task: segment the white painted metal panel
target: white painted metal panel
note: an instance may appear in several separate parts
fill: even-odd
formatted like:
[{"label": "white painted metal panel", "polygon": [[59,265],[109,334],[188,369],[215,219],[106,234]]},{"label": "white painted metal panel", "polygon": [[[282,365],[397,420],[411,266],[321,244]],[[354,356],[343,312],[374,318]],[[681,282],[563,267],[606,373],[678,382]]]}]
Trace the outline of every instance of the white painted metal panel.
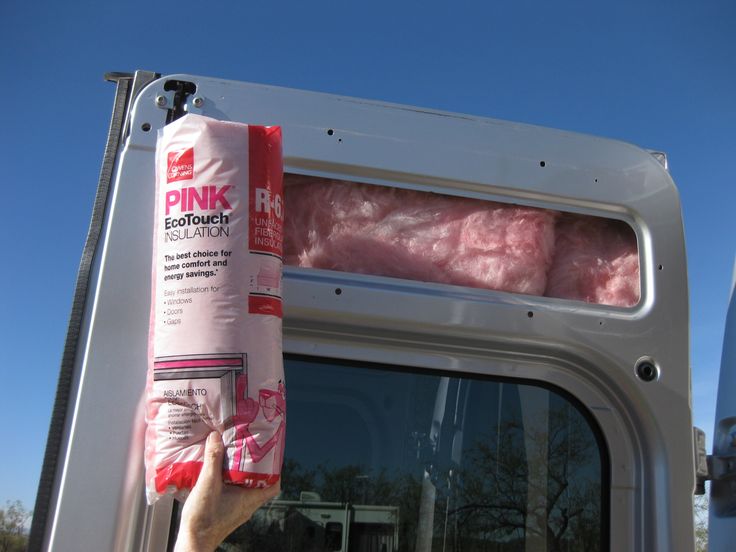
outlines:
[{"label": "white painted metal panel", "polygon": [[[46,531],[45,546],[52,550],[104,550],[161,549],[166,543],[165,524],[146,521],[142,498],[141,404],[145,380],[149,304],[155,134],[169,114],[156,103],[157,96],[173,97],[164,84],[174,80],[194,83],[197,92],[186,99],[186,110],[221,119],[283,126],[286,171],[579,212],[624,220],[634,228],[639,244],[643,299],[636,308],[626,309],[482,290],[308,269],[285,269],[284,352],[525,379],[559,386],[575,396],[592,414],[609,444],[611,469],[610,550],[693,550],[692,506],[693,470],[688,351],[688,298],[683,232],[678,194],[668,172],[650,153],[625,143],[544,128],[322,94],[176,74],[153,81],[137,97],[129,112],[129,131],[118,153],[113,191],[90,284],[85,326],[74,365],[79,384],[72,398]],[[638,360],[652,358],[660,373],[656,381],[644,382],[634,372]]]}]

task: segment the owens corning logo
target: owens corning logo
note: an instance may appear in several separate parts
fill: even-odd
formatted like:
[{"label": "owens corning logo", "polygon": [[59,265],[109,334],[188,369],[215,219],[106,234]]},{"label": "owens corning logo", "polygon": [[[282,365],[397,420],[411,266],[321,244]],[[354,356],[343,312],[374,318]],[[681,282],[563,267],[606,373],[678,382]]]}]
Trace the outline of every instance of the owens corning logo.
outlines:
[{"label": "owens corning logo", "polygon": [[168,153],[167,164],[167,183],[182,180],[193,179],[193,162],[194,158],[193,147],[181,151]]}]

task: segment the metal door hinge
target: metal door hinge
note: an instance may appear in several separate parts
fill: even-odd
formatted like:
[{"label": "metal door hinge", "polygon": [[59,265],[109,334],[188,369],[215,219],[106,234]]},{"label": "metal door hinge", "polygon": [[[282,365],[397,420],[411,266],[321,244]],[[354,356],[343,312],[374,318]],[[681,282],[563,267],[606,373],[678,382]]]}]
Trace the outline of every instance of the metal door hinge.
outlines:
[{"label": "metal door hinge", "polygon": [[699,428],[693,428],[696,481],[695,494],[700,495],[705,494],[705,481],[719,481],[733,478],[736,479],[736,455],[708,455],[706,452],[706,445],[705,432]]},{"label": "metal door hinge", "polygon": [[[188,105],[188,98],[196,94],[196,87],[195,83],[187,81],[169,80],[164,83],[164,89],[154,97],[154,101],[157,107],[167,110],[167,124],[179,118],[192,109]],[[204,102],[201,97],[195,96],[191,104],[200,109]]]},{"label": "metal door hinge", "polygon": [[736,455],[722,456],[708,455],[707,459],[709,475],[711,480],[721,480],[731,478],[736,478]]}]

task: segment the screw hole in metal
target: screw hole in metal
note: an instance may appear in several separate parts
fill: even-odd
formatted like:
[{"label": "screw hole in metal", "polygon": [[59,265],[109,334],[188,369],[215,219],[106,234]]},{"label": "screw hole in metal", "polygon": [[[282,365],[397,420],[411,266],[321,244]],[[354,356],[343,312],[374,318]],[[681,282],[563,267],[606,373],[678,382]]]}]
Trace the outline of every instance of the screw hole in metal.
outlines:
[{"label": "screw hole in metal", "polygon": [[656,366],[650,361],[646,360],[642,360],[637,364],[636,369],[636,374],[638,378],[645,382],[650,382],[655,380],[659,377],[659,372]]},{"label": "screw hole in metal", "polygon": [[141,126],[142,131],[147,132],[149,132],[151,129],[151,125],[148,123],[143,123]]},{"label": "screw hole in metal", "polygon": [[659,271],[663,270],[663,265],[661,264],[658,265],[658,270],[661,270]]},{"label": "screw hole in metal", "polygon": [[328,129],[327,132],[328,135],[331,136],[334,134],[334,130],[332,129]]},{"label": "screw hole in metal", "polygon": [[342,293],[342,289],[340,288],[336,288],[334,291],[335,294],[337,295],[341,295]]},{"label": "screw hole in metal", "polygon": [[528,311],[527,314],[528,318],[533,318],[534,314],[533,311]]},{"label": "screw hole in metal", "polygon": [[541,160],[539,164],[541,168],[546,166],[546,162],[542,160],[542,162]]}]

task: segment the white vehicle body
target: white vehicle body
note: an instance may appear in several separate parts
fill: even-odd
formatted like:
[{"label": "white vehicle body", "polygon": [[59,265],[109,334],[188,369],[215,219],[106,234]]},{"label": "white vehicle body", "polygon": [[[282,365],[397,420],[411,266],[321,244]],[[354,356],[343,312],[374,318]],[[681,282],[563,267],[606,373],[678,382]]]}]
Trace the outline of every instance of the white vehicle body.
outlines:
[{"label": "white vehicle body", "polygon": [[[541,435],[542,462],[551,464],[553,403],[586,423],[596,458],[577,472],[596,480],[596,549],[615,551],[693,551],[692,493],[695,484],[690,395],[687,276],[679,197],[661,156],[621,142],[531,126],[322,94],[185,75],[159,76],[139,71],[135,76],[117,76],[118,93],[90,237],[83,260],[34,521],[31,550],[163,550],[172,543],[172,502],[164,500],[149,508],[144,501],[141,399],[145,384],[150,287],[153,169],[156,130],[184,112],[255,124],[283,126],[285,172],[552,209],[624,221],[635,231],[639,250],[641,301],[632,309],[349,273],[287,267],[284,276],[284,333],[291,434],[287,434],[287,459],[299,445],[299,416],[325,407],[321,423],[328,426],[343,418],[361,424],[361,443],[348,445],[349,430],[321,427],[323,458],[294,456],[326,487],[339,470],[319,463],[349,456],[351,447],[366,446],[363,458],[373,472],[350,476],[350,500],[322,496],[337,506],[298,506],[284,497],[273,506],[272,521],[290,504],[307,516],[393,516],[417,519],[381,551],[447,549],[463,540],[471,548],[487,538],[506,544],[526,539],[520,550],[551,550],[574,541],[554,519],[571,515],[573,499],[563,508],[548,501],[555,474],[531,475],[535,443],[527,435]],[[488,503],[469,505],[473,471],[459,445],[478,433],[463,413],[487,401],[499,415],[488,414],[498,447],[487,449],[497,471],[514,467],[500,457],[503,424],[524,426],[519,455],[526,462],[521,526],[511,530]],[[397,502],[361,501],[361,493],[378,493],[381,475],[409,460],[422,466],[401,499],[418,505],[412,515]],[[395,414],[397,404],[414,404],[423,421],[399,434]],[[462,530],[482,519],[497,529]],[[377,408],[372,402],[383,381],[389,386]],[[529,515],[547,497],[542,517]],[[652,378],[642,377],[643,362],[653,368]],[[415,396],[432,380],[421,405]],[[345,383],[330,383],[335,374],[345,374]],[[454,505],[462,482],[465,501]],[[310,369],[322,379],[311,388]],[[347,550],[347,529],[338,550]]]}]

